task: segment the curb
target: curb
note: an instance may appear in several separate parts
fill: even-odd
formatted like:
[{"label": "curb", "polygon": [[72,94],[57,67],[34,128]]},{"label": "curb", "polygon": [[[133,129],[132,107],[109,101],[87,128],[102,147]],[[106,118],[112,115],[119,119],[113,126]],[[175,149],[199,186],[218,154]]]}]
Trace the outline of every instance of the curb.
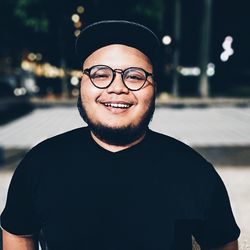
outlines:
[{"label": "curb", "polygon": [[[210,162],[215,166],[226,167],[226,166],[235,167],[239,166],[250,167],[250,145],[242,146],[243,145],[235,146],[193,146],[192,148],[202,155],[206,160]],[[2,150],[2,157],[0,167],[1,170],[10,170],[10,171],[15,169],[17,165],[24,156],[29,149],[25,148],[14,148],[10,149]]]}]

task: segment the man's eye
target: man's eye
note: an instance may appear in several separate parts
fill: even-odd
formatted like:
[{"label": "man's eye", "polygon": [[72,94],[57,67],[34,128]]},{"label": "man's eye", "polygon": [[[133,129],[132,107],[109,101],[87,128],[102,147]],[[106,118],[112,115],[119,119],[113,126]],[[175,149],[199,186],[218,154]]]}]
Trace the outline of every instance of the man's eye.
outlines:
[{"label": "man's eye", "polygon": [[92,73],[91,78],[96,79],[104,79],[109,78],[109,75],[107,74],[99,74],[95,73],[97,74],[93,74]]},{"label": "man's eye", "polygon": [[131,80],[137,80],[137,81],[145,79],[143,77],[143,76],[136,74],[130,74],[132,75],[128,75],[126,78],[126,79]]}]

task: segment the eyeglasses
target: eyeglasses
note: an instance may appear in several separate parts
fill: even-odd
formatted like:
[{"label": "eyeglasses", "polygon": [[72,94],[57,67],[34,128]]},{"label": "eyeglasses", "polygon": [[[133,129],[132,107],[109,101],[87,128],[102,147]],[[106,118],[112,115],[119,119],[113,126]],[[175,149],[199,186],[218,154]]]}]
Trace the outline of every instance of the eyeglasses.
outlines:
[{"label": "eyeglasses", "polygon": [[104,89],[109,87],[111,85],[115,78],[117,73],[121,74],[123,83],[129,90],[133,91],[137,91],[141,89],[144,85],[146,83],[147,79],[149,76],[153,76],[153,74],[148,72],[141,68],[135,67],[131,67],[124,70],[120,69],[112,69],[111,67],[104,65],[96,65],[89,68],[83,70],[83,74],[87,74],[91,81],[94,86],[100,89]]}]

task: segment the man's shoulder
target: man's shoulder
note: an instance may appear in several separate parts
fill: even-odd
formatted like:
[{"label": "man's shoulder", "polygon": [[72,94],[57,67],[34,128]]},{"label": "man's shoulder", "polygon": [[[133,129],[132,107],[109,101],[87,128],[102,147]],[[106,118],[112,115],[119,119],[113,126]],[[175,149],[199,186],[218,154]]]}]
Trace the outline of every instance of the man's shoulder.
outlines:
[{"label": "man's shoulder", "polygon": [[69,152],[82,145],[86,144],[87,141],[89,137],[89,131],[87,127],[80,127],[82,128],[77,128],[51,137],[40,142],[32,148],[29,151],[26,155],[25,158],[33,158],[37,159],[44,158],[44,157],[48,158],[51,156],[54,158],[61,155],[62,159],[65,152]]},{"label": "man's shoulder", "polygon": [[86,127],[74,129],[73,130],[62,133],[47,139],[39,143],[29,150],[18,166],[18,169],[27,169],[29,172],[31,168],[35,171],[41,168],[43,169],[47,167],[56,166],[67,161],[71,156],[75,154],[75,150],[80,147],[83,148],[82,145],[86,145],[87,140],[89,131]]},{"label": "man's shoulder", "polygon": [[70,144],[74,143],[78,143],[87,139],[88,138],[89,130],[87,127],[81,127],[56,135],[44,140],[36,145],[33,149],[47,148],[48,147],[53,146],[62,147],[69,146],[70,148]]},{"label": "man's shoulder", "polygon": [[196,155],[198,154],[199,155],[192,147],[181,141],[175,138],[168,135],[164,134],[151,130],[150,131],[150,135],[149,137],[151,142],[157,149],[158,150],[164,150],[164,151],[168,150],[173,151],[175,150],[180,151],[181,149],[181,153],[188,153]]},{"label": "man's shoulder", "polygon": [[150,131],[151,135],[151,147],[154,152],[156,157],[160,158],[163,163],[164,161],[163,167],[166,171],[167,175],[168,174],[172,173],[177,183],[178,181],[180,189],[184,188],[187,192],[190,190],[206,190],[207,194],[212,192],[215,186],[220,185],[222,181],[216,170],[213,165],[198,152],[190,146],[172,137],[152,131]]},{"label": "man's shoulder", "polygon": [[195,172],[202,172],[208,174],[214,174],[214,169],[213,165],[198,152],[195,149],[181,141],[168,135],[163,134],[150,130],[150,146],[157,156],[165,158],[168,163],[175,166],[175,168],[180,168],[184,172],[190,173]]}]

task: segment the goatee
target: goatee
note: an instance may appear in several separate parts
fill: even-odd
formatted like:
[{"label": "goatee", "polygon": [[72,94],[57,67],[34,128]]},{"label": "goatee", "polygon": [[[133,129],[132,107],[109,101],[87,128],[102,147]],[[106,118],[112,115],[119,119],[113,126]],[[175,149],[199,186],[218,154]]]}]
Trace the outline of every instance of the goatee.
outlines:
[{"label": "goatee", "polygon": [[82,102],[80,94],[79,95],[77,105],[80,115],[84,121],[88,124],[89,128],[94,134],[97,138],[106,143],[110,145],[124,146],[128,145],[132,143],[144,135],[148,128],[149,123],[152,119],[155,109],[155,96],[152,98],[147,110],[142,117],[138,125],[129,125],[121,127],[110,127],[103,125],[99,123],[98,124],[93,122],[88,115],[84,107],[84,103]]}]

